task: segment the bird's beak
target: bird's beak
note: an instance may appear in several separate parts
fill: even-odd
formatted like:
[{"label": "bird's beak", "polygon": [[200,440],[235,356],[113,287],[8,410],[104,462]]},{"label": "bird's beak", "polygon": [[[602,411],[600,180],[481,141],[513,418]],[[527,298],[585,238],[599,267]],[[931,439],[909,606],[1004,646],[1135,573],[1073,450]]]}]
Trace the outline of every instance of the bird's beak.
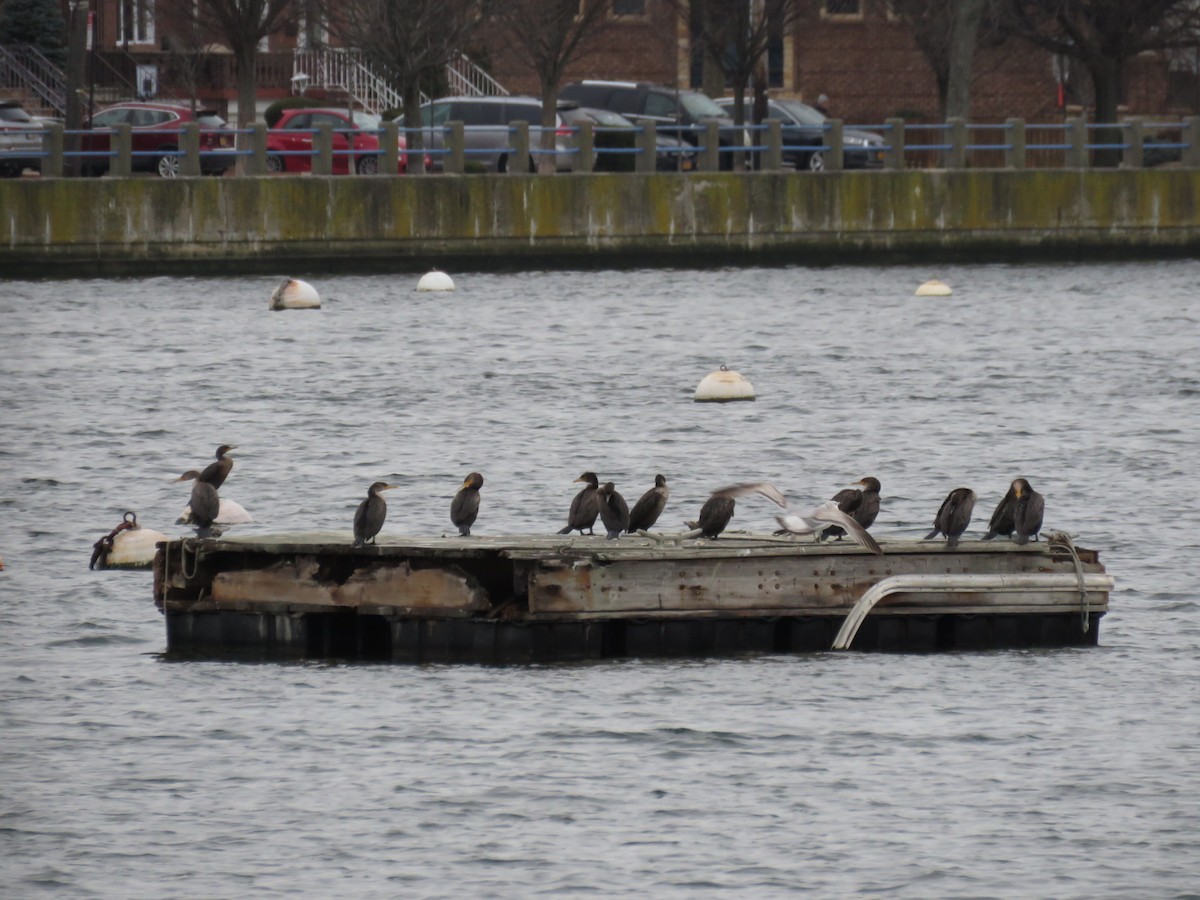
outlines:
[{"label": "bird's beak", "polygon": [[1022,494],[1022,487],[1019,485],[1014,485],[1014,493],[1017,499],[1021,498]]},{"label": "bird's beak", "polygon": [[382,489],[385,490],[394,489],[399,487],[399,485],[395,484],[388,484]]},{"label": "bird's beak", "polygon": [[463,489],[469,487],[471,483],[471,479],[467,477],[460,486],[460,489]]}]

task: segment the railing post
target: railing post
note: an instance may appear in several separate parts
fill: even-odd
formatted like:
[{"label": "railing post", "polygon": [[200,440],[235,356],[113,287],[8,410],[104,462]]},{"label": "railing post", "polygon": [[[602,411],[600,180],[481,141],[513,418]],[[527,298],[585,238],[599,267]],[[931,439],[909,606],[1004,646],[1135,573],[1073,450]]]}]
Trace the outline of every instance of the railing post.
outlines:
[{"label": "railing post", "polygon": [[313,175],[324,176],[332,175],[333,168],[332,163],[332,127],[329,122],[319,123],[313,139],[313,146],[316,154],[311,163]]},{"label": "railing post", "polygon": [[460,121],[450,121],[443,133],[444,149],[449,151],[443,158],[443,172],[451,174],[463,174],[465,170],[465,140],[464,123]]},{"label": "railing post", "polygon": [[1024,169],[1026,165],[1026,133],[1025,122],[1023,118],[1008,118],[1006,124],[1008,138],[1006,142],[1008,146],[1005,152],[1005,163],[1008,168],[1019,169]]},{"label": "railing post", "polygon": [[[394,176],[399,172],[399,125],[394,119],[383,123],[381,141],[381,151],[379,174]],[[413,164],[413,156],[409,155],[406,159],[406,171],[417,173],[423,171],[423,165],[416,169]],[[419,159],[423,160],[423,154],[415,154]]]},{"label": "railing post", "polygon": [[782,170],[782,122],[777,119],[767,119],[765,123],[767,128],[766,134],[767,138],[767,148],[763,158],[763,170],[775,172]]},{"label": "railing post", "polygon": [[41,173],[43,177],[62,177],[64,170],[64,137],[62,125],[55,123],[48,126],[43,134],[43,150],[46,154],[41,163]]},{"label": "railing post", "polygon": [[967,161],[966,145],[967,141],[967,132],[966,121],[960,117],[951,117],[946,120],[948,128],[951,148],[946,155],[946,168],[951,169],[966,169]]},{"label": "railing post", "polygon": [[904,120],[900,118],[889,118],[884,122],[888,127],[888,149],[885,164],[886,168],[893,169],[903,169],[905,165],[905,135]]},{"label": "railing post", "polygon": [[512,151],[508,160],[507,170],[508,174],[517,175],[529,174],[530,146],[529,123],[524,121],[511,122],[510,128]]},{"label": "railing post", "polygon": [[116,126],[110,144],[110,150],[116,150],[116,156],[110,162],[110,175],[118,177],[127,177],[131,175],[132,167],[132,143],[131,126],[127,123],[123,123]]},{"label": "railing post", "polygon": [[822,142],[829,147],[824,160],[824,169],[828,171],[840,171],[844,169],[844,122],[840,119],[827,119],[829,128],[824,137]]},{"label": "railing post", "polygon": [[641,123],[641,128],[638,134],[636,143],[638,151],[635,156],[635,171],[641,173],[654,172],[656,165],[657,134],[655,121],[646,120]]},{"label": "railing post", "polygon": [[1181,165],[1190,168],[1200,167],[1200,117],[1191,116],[1184,119],[1182,131],[1182,141],[1185,145],[1181,153]]},{"label": "railing post", "polygon": [[1087,144],[1087,128],[1085,119],[1076,117],[1067,120],[1068,131],[1070,139],[1071,149],[1069,153],[1068,165],[1072,168],[1087,168],[1089,159]]},{"label": "railing post", "polygon": [[182,154],[180,161],[180,176],[201,176],[201,170],[199,125],[195,122],[184,123],[180,138],[180,150]]},{"label": "railing post", "polygon": [[246,173],[252,175],[267,175],[267,126],[263,123],[256,123],[250,128],[249,140],[251,153],[246,163]]},{"label": "railing post", "polygon": [[699,158],[699,170],[709,172],[717,172],[720,166],[719,124],[714,121],[709,121],[705,123],[704,138],[704,149]]},{"label": "railing post", "polygon": [[575,163],[572,169],[576,172],[592,172],[595,168],[594,123],[588,120],[578,124],[575,136],[575,146],[577,150]]},{"label": "railing post", "polygon": [[1125,123],[1122,129],[1124,142],[1129,146],[1123,153],[1123,162],[1125,167],[1129,168],[1140,169],[1144,167],[1144,149],[1145,129],[1144,124],[1140,119]]}]

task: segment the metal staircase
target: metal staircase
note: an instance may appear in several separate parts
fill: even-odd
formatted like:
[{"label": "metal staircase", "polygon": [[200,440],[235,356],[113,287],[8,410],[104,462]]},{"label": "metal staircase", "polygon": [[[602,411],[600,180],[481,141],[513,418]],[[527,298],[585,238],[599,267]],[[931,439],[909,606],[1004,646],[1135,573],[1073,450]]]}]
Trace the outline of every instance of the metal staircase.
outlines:
[{"label": "metal staircase", "polygon": [[31,102],[25,105],[46,110],[51,115],[60,117],[66,115],[66,84],[63,72],[34,47],[27,45],[0,45],[0,88],[21,94]]},{"label": "metal staircase", "polygon": [[[372,69],[360,51],[349,49],[324,48],[320,49],[296,49],[293,58],[293,84],[300,77],[307,78],[307,87],[344,91],[366,110],[377,113],[386,109],[396,109],[403,106],[403,96]],[[452,93],[470,95],[506,95],[510,92],[462,53],[446,66],[446,77]],[[422,102],[430,98],[422,94]]]}]

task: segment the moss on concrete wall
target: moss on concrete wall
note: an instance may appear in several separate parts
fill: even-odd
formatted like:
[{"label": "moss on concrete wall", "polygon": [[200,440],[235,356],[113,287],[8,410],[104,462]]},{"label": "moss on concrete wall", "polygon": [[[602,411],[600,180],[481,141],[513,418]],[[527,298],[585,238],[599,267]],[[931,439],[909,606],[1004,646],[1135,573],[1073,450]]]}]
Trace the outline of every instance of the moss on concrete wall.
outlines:
[{"label": "moss on concrete wall", "polygon": [[274,270],[300,260],[312,267],[420,269],[452,260],[459,266],[500,267],[517,255],[566,264],[739,261],[829,261],[848,258],[917,257],[955,252],[968,256],[1019,257],[1035,248],[1074,253],[1182,253],[1200,249],[1196,195],[1200,170],[899,171],[808,174],[612,174],[556,176],[306,177],[54,180],[0,180],[0,274],[174,270]]}]

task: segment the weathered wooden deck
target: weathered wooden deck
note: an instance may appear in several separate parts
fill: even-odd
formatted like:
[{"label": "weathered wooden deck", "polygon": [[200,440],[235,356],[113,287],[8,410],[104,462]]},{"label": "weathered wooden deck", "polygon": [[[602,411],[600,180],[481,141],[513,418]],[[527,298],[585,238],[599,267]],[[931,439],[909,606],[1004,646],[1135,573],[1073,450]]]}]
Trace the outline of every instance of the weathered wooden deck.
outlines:
[{"label": "weathered wooden deck", "polygon": [[807,652],[831,649],[835,642],[856,649],[918,651],[1095,644],[1111,586],[1095,551],[1077,549],[1078,564],[1065,544],[964,541],[951,551],[940,541],[884,541],[885,556],[874,556],[851,543],[732,533],[710,540],[541,536],[385,538],[376,546],[354,548],[346,531],[174,541],[161,545],[155,560],[155,600],[165,615],[170,653],[441,661],[519,662],[645,656],[700,656],[758,652]]}]

